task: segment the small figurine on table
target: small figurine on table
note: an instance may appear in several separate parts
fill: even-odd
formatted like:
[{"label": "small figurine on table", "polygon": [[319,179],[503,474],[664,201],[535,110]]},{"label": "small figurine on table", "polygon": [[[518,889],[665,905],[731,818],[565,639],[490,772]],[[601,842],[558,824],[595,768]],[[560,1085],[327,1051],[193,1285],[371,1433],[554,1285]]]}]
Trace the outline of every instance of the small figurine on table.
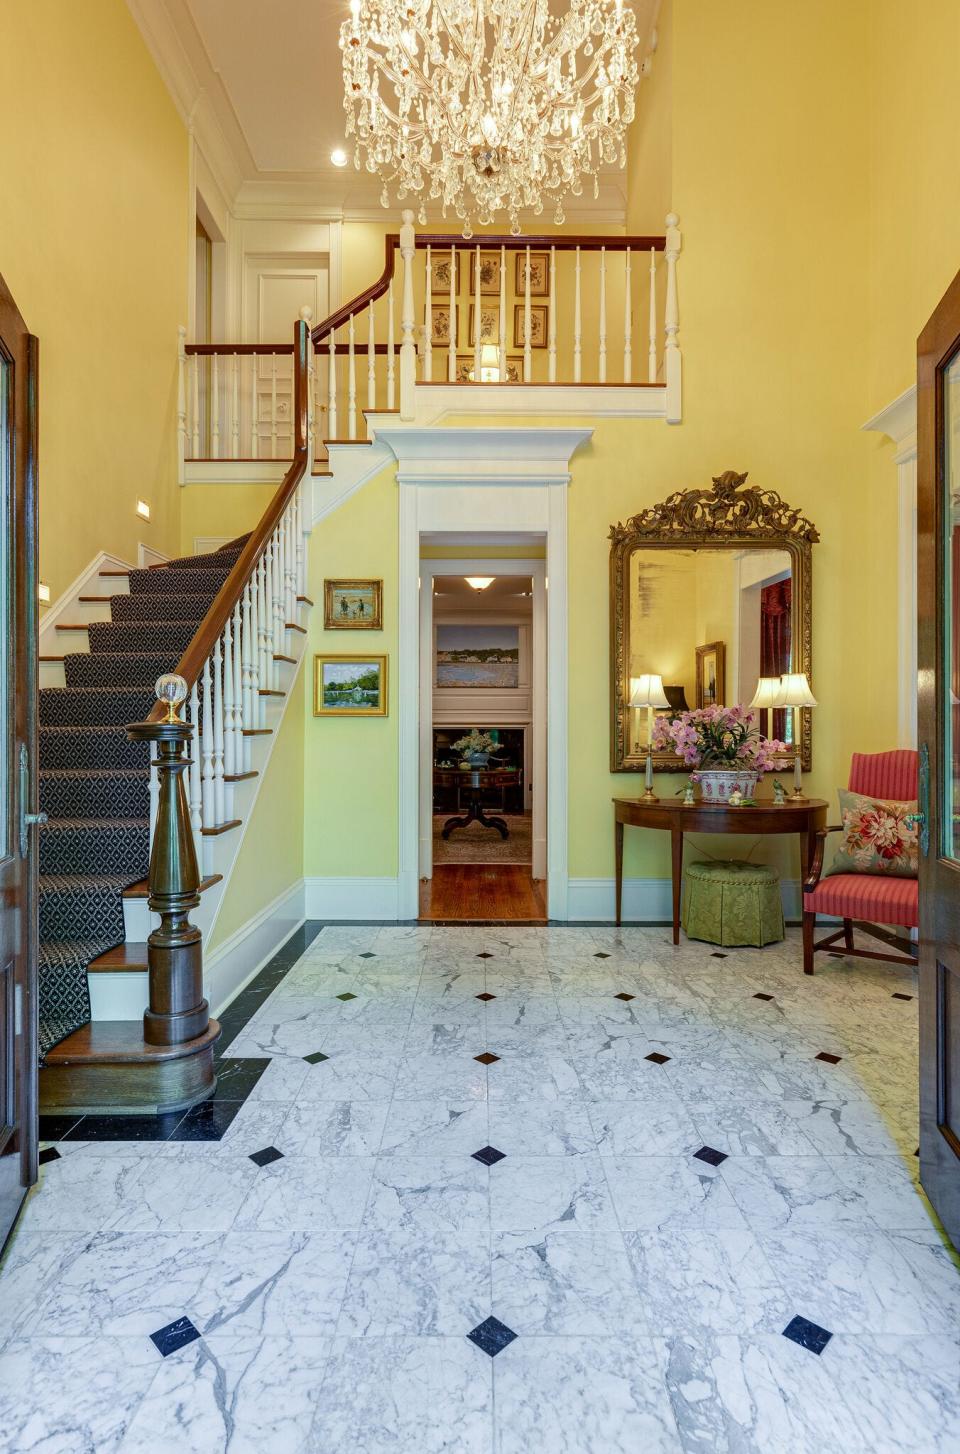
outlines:
[{"label": "small figurine on table", "polygon": [[782,784],[779,780],[773,780],[773,797],[774,805],[779,806],[783,806],[786,798],[785,790]]},{"label": "small figurine on table", "polygon": [[695,806],[694,787],[695,778],[691,776],[683,789],[677,789],[675,796],[679,796],[681,791],[683,791],[682,806]]},{"label": "small figurine on table", "polygon": [[744,801],[744,797],[739,787],[735,786],[731,792],[728,799],[728,805],[731,807],[739,807],[743,805]]}]

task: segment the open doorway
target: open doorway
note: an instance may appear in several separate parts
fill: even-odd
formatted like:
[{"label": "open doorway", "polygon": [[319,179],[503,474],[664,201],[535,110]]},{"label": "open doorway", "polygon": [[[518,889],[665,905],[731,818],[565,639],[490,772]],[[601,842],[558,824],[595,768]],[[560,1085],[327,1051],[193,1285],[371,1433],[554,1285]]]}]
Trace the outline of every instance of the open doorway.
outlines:
[{"label": "open doorway", "polygon": [[469,919],[534,922],[546,920],[545,739],[544,561],[434,559],[421,562],[421,919]]}]

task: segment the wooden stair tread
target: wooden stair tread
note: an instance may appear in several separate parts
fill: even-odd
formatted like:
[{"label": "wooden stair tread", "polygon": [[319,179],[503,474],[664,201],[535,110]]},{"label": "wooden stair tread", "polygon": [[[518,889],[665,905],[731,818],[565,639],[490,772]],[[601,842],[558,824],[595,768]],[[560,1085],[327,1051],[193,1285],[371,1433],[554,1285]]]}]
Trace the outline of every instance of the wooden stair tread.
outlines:
[{"label": "wooden stair tread", "polygon": [[149,1044],[144,1040],[142,1022],[95,1020],[74,1032],[47,1053],[45,1066],[118,1063],[122,1064],[160,1062],[180,1059],[205,1049],[219,1038],[220,1025],[212,1019],[205,1034],[180,1045],[162,1046]]},{"label": "wooden stair tread", "polygon": [[327,469],[313,469],[311,472],[312,477],[332,477],[334,471]]},{"label": "wooden stair tread", "polygon": [[91,623],[56,623],[55,630],[61,631],[86,631]]},{"label": "wooden stair tread", "polygon": [[146,971],[148,963],[146,942],[127,942],[107,951],[89,964],[88,968],[89,972],[123,972]]},{"label": "wooden stair tread", "polygon": [[78,597],[78,601],[82,603],[96,603],[109,605],[112,598],[99,595],[82,595]]},{"label": "wooden stair tread", "polygon": [[303,634],[307,634],[307,628],[297,623],[287,622],[285,624],[287,629],[294,630]]},{"label": "wooden stair tread", "polygon": [[261,729],[241,729],[241,736],[272,735],[274,729],[270,728],[265,728]]},{"label": "wooden stair tread", "polygon": [[132,568],[126,569],[104,569],[99,571],[98,575],[105,577],[127,577],[131,572]]},{"label": "wooden stair tread", "polygon": [[286,662],[292,664],[296,664],[296,658],[283,654],[273,653],[273,660]]},{"label": "wooden stair tread", "polygon": [[259,775],[259,770],[252,770],[247,772],[232,774],[224,774],[224,782],[238,782],[254,778]]},{"label": "wooden stair tread", "polygon": [[65,659],[63,655],[39,655],[38,660],[41,662],[58,662],[62,663]]},{"label": "wooden stair tread", "polygon": [[335,445],[339,446],[346,445],[354,445],[371,446],[373,441],[368,439],[361,440],[355,439],[324,439],[322,442],[324,446]]},{"label": "wooden stair tread", "polygon": [[312,599],[305,595],[298,595],[296,598],[298,602],[306,604],[312,607],[314,603]]},{"label": "wooden stair tread", "polygon": [[232,830],[237,827],[241,826],[242,820],[238,819],[234,819],[217,826],[209,828],[202,828],[201,832],[203,836],[218,836]]},{"label": "wooden stair tread", "polygon": [[[147,899],[149,892],[148,880],[144,878],[138,881],[123,891],[122,897],[126,899]],[[222,880],[223,874],[213,874],[202,878],[197,890],[202,893]]]},{"label": "wooden stair tread", "polygon": [[265,696],[282,697],[286,695],[285,691],[278,689],[272,689],[258,688],[258,695]]}]

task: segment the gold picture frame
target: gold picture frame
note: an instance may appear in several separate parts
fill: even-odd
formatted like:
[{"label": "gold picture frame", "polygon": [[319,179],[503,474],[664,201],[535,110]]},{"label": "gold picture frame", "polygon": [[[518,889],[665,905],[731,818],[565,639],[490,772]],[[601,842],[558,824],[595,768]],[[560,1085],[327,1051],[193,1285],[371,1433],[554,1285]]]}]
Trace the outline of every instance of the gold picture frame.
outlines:
[{"label": "gold picture frame", "polygon": [[[499,251],[485,251],[480,249],[480,296],[499,295],[501,283],[501,255]],[[477,253],[474,249],[470,255],[470,294],[475,297],[477,288],[476,272],[477,266]]]},{"label": "gold picture frame", "polygon": [[[449,348],[451,328],[451,312],[449,303],[431,304],[431,346]],[[454,347],[458,345],[461,328],[461,320],[463,309],[458,307],[455,314],[455,330]]]},{"label": "gold picture frame", "polygon": [[696,647],[696,705],[698,709],[709,707],[726,705],[726,666],[725,661],[726,647],[724,641],[715,641]]},{"label": "gold picture frame", "polygon": [[[431,291],[434,295],[441,294],[450,295],[451,255],[449,249],[435,250],[431,250],[430,267]],[[456,256],[456,277],[454,291],[455,295],[459,294],[462,282],[462,272],[463,252],[458,249]]]},{"label": "gold picture frame", "polygon": [[[532,349],[546,349],[548,342],[548,321],[549,307],[545,305],[530,305],[530,345]],[[514,334],[513,347],[522,349],[525,345],[525,303],[516,303],[514,309]]]},{"label": "gold picture frame", "polygon": [[[548,297],[550,290],[549,268],[550,260],[549,253],[530,251],[530,297]],[[526,262],[526,251],[518,251],[515,256],[515,293],[521,297],[525,296]]]},{"label": "gold picture frame", "polygon": [[[499,304],[481,304],[480,315],[480,345],[492,344],[497,346],[499,342],[499,335],[500,313]],[[469,328],[467,338],[467,344],[472,345],[475,337],[474,333],[476,318],[476,305],[471,303],[469,315]]]},{"label": "gold picture frame", "polygon": [[324,630],[382,630],[382,579],[364,578],[349,579],[324,579]]},{"label": "gold picture frame", "polygon": [[388,655],[342,654],[317,653],[314,657],[314,694],[313,715],[329,717],[387,717],[389,704]]}]

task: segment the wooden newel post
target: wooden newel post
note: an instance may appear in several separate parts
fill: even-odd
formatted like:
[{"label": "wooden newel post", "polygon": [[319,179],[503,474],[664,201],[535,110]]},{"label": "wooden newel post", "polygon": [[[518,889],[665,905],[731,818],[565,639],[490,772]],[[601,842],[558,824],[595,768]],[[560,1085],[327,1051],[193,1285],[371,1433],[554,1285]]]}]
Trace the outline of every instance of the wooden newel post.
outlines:
[{"label": "wooden newel post", "polygon": [[[180,677],[164,677],[157,683],[159,699],[169,704],[168,720],[133,723],[125,729],[132,740],[156,743],[155,765],[159,778],[159,801],[150,858],[148,906],[162,921],[148,937],[149,1004],[144,1014],[144,1041],[154,1045],[179,1045],[205,1034],[210,1024],[208,1004],[203,994],[202,934],[190,921],[190,911],[199,905],[199,874],[184,777],[192,759],[183,753],[194,729],[174,715],[177,704],[186,696],[186,683]],[[168,695],[161,695],[161,684],[177,683],[167,689]]]}]

